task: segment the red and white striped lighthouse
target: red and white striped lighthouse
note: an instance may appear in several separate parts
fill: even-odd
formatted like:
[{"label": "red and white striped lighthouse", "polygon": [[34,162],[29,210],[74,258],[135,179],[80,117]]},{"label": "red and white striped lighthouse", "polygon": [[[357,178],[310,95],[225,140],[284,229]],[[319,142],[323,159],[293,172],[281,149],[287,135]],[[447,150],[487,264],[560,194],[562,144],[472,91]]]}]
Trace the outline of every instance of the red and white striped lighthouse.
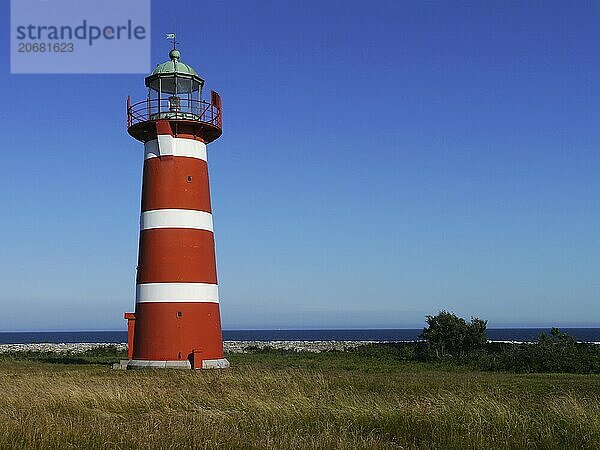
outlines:
[{"label": "red and white striped lighthouse", "polygon": [[230,366],[223,354],[213,230],[208,173],[206,145],[219,137],[222,132],[221,98],[212,90],[210,101],[203,100],[202,92],[204,83],[193,68],[180,60],[180,52],[174,48],[169,54],[170,60],[157,66],[145,80],[149,93],[145,100],[132,104],[128,97],[127,114],[129,135],[144,143],[144,160],[135,313],[125,313],[128,323],[128,368],[149,367],[196,368],[224,368]]}]

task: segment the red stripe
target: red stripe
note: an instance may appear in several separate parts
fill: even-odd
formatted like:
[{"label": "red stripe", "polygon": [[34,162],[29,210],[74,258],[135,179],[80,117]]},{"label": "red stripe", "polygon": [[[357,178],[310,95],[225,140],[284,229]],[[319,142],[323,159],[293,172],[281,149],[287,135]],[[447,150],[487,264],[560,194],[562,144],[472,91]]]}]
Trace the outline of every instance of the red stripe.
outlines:
[{"label": "red stripe", "polygon": [[140,360],[187,360],[194,350],[199,351],[202,359],[216,359],[223,358],[221,327],[219,305],[214,303],[138,303],[136,307],[136,321],[133,359]]},{"label": "red stripe", "polygon": [[208,166],[206,162],[200,159],[185,157],[156,157],[145,160],[142,193],[142,211],[158,209],[187,209],[211,212],[209,180],[208,175]]},{"label": "red stripe", "polygon": [[[156,135],[170,135],[174,137],[196,140],[201,142],[205,142],[208,140],[202,137],[205,126],[194,121],[183,121],[177,120],[173,121],[167,120],[158,120],[156,123],[156,127],[155,131]],[[211,140],[210,141],[214,140],[214,136]]]},{"label": "red stripe", "polygon": [[214,238],[213,233],[205,230],[189,229],[162,228],[145,230],[140,233],[139,257],[138,266],[137,283],[182,282],[197,282],[217,284]]},{"label": "red stripe", "polygon": [[169,135],[173,136],[173,133],[170,124],[169,120],[157,120],[156,123],[156,134],[159,135]]}]

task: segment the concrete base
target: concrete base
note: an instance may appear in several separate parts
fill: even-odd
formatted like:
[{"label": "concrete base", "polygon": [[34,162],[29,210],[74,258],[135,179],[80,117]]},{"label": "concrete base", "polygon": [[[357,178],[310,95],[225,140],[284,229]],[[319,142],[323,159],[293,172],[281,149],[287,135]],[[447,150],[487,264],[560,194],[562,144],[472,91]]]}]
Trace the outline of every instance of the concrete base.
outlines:
[{"label": "concrete base", "polygon": [[127,369],[159,369],[163,368],[184,369],[191,369],[191,363],[187,360],[158,361],[148,360],[130,360],[127,365]]},{"label": "concrete base", "polygon": [[204,360],[202,362],[202,369],[226,369],[230,367],[230,364],[227,359],[223,358],[222,359]]},{"label": "concrete base", "polygon": [[[113,364],[113,369],[164,369],[162,368],[171,369],[191,369],[192,367],[188,360],[161,361],[141,360],[122,360],[118,363]],[[230,365],[227,359],[223,358],[222,359],[206,360],[202,360],[202,369],[227,369]]]}]

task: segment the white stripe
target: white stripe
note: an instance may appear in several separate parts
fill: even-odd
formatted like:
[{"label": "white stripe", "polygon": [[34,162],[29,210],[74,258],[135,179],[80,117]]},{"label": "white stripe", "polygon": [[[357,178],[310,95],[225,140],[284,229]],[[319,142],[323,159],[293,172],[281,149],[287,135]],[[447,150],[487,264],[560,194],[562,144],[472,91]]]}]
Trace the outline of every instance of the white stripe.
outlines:
[{"label": "white stripe", "polygon": [[161,209],[142,212],[141,216],[140,225],[141,230],[161,228],[186,228],[213,231],[213,227],[212,214],[207,212],[202,211],[178,209]]},{"label": "white stripe", "polygon": [[207,161],[206,144],[197,140],[181,138],[175,138],[169,135],[158,135],[157,139],[149,141],[145,143],[145,159],[153,158],[163,156],[181,156],[199,159]]},{"label": "white stripe", "polygon": [[202,302],[219,303],[218,290],[218,285],[205,283],[146,283],[136,285],[136,302],[140,303],[149,302]]}]

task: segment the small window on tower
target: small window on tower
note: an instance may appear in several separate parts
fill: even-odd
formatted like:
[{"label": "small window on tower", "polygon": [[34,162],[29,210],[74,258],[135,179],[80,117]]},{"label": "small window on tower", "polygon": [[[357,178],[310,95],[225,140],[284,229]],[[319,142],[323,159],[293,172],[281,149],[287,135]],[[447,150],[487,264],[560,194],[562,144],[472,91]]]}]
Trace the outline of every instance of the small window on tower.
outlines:
[{"label": "small window on tower", "polygon": [[192,182],[192,176],[187,176],[187,182]]},{"label": "small window on tower", "polygon": [[180,311],[177,312],[177,317],[182,317],[182,312]]}]

